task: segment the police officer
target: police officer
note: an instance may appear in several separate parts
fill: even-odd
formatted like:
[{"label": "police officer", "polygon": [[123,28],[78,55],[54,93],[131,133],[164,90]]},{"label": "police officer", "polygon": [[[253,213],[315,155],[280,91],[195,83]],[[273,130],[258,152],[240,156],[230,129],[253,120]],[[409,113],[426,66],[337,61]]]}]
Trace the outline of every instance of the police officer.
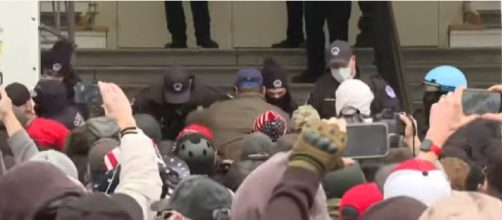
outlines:
[{"label": "police officer", "polygon": [[185,120],[188,114],[194,110],[201,107],[208,107],[214,102],[225,99],[226,95],[215,88],[203,84],[196,80],[194,76],[187,74],[181,67],[173,67],[164,75],[163,84],[150,86],[141,92],[134,100],[133,109],[134,113],[144,113],[149,114],[156,118],[161,123],[162,131],[164,139],[174,140],[178,134],[185,125]]},{"label": "police officer", "polygon": [[302,74],[293,78],[293,82],[300,83],[313,83],[324,73],[325,61],[323,52],[325,47],[325,35],[323,29],[326,20],[329,33],[329,42],[332,42],[336,40],[348,41],[348,23],[351,12],[351,1],[327,1],[323,2],[313,1],[305,1],[304,4],[305,22],[307,42],[306,41],[308,68]]},{"label": "police officer", "polygon": [[[172,42],[165,45],[166,48],[186,48],[187,46],[186,42],[187,38],[186,33],[186,28],[185,17],[181,1],[165,1],[165,8],[167,27],[172,37]],[[218,44],[210,38],[210,18],[207,1],[190,1],[193,18],[196,40],[196,44],[204,48],[218,48]]]},{"label": "police officer", "polygon": [[286,1],[287,11],[287,38],[280,42],[273,44],[271,48],[297,48],[304,44],[303,25],[303,1]]},{"label": "police officer", "polygon": [[420,138],[423,138],[429,127],[429,115],[431,106],[438,101],[442,95],[446,94],[451,91],[454,91],[456,87],[461,86],[467,87],[467,79],[462,71],[455,67],[446,65],[441,65],[443,66],[438,66],[432,69],[425,75],[423,83],[424,83],[423,108],[416,110],[413,115],[417,121],[418,127],[418,133]]},{"label": "police officer", "polygon": [[335,104],[335,93],[340,83],[347,79],[358,78],[367,84],[370,88],[374,95],[374,99],[371,105],[371,114],[380,114],[383,110],[388,109],[395,112],[399,111],[400,107],[399,101],[393,89],[376,73],[359,73],[357,68],[356,57],[353,53],[352,49],[346,41],[337,40],[330,44],[325,53],[327,58],[327,67],[330,73],[326,73],[317,80],[315,87],[307,102],[311,105],[318,111],[321,118],[328,118],[337,116]]}]

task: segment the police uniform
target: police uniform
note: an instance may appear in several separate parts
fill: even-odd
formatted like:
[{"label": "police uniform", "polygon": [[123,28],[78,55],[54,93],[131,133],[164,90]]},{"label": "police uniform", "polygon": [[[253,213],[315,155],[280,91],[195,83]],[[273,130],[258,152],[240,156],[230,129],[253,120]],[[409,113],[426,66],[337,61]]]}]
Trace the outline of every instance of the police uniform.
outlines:
[{"label": "police uniform", "polygon": [[224,93],[213,87],[202,84],[192,76],[188,75],[181,70],[174,68],[169,73],[164,76],[164,84],[149,87],[142,91],[135,99],[133,106],[134,113],[143,113],[150,114],[160,122],[164,139],[174,140],[185,125],[185,120],[188,114],[194,110],[200,107],[206,108],[215,102],[228,98]]},{"label": "police uniform", "polygon": [[[341,81],[348,79],[344,78],[340,75],[334,75],[330,73],[326,73],[318,79],[315,87],[308,100],[308,104],[312,105],[318,111],[321,118],[328,118],[337,116],[335,104],[335,93]],[[374,95],[374,99],[371,105],[371,113],[374,114],[380,113],[386,109],[396,112],[400,110],[400,103],[392,87],[376,73],[359,73],[358,68],[357,67],[355,77],[366,83],[370,88]],[[353,56],[352,50],[346,41],[336,41],[330,44],[330,45],[326,50],[326,55],[329,66],[334,65],[345,68],[350,67],[350,63]],[[339,80],[335,79],[337,76]]]},{"label": "police uniform", "polygon": [[[335,93],[340,83],[333,78],[328,72],[318,79],[315,86],[308,99],[307,103],[313,106],[318,111],[321,118],[326,118],[337,117],[336,113],[335,100],[336,100]],[[393,89],[376,73],[370,73],[362,75],[359,79],[366,83],[370,88],[374,94],[375,97],[371,105],[372,114],[379,113],[386,109],[390,109],[397,113],[400,108],[400,103]]]},{"label": "police uniform", "polygon": [[[185,17],[181,1],[165,1],[165,9],[167,26],[168,30],[171,34],[172,38],[172,47],[186,47],[186,42],[187,38],[186,31],[186,26]],[[217,47],[219,46],[212,41],[210,35],[210,18],[208,6],[208,1],[190,1],[191,9],[192,12],[196,39],[198,45],[205,47]],[[208,46],[210,42],[214,43],[216,45]]]},{"label": "police uniform", "polygon": [[295,48],[299,47],[304,42],[303,27],[303,1],[286,1],[287,15],[287,35],[286,39],[278,43],[273,44],[271,48]]},{"label": "police uniform", "polygon": [[341,40],[348,41],[348,23],[351,12],[351,1],[328,1],[324,2],[310,1],[304,1],[304,7],[307,45],[308,72],[303,74],[309,74],[309,76],[304,75],[305,78],[315,78],[319,77],[324,73],[325,59],[324,60],[325,35],[323,29],[326,20],[329,33],[329,42],[332,42],[336,40]]}]

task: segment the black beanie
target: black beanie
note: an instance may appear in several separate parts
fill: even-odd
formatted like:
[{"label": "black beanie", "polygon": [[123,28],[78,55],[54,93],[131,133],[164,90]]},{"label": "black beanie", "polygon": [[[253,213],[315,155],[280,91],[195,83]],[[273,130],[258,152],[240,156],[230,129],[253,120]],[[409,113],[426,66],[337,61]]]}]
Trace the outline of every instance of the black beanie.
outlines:
[{"label": "black beanie", "polygon": [[5,89],[14,106],[19,106],[17,107],[24,105],[31,97],[29,90],[23,84],[17,83],[10,83]]},{"label": "black beanie", "polygon": [[276,61],[271,58],[266,58],[264,62],[263,68],[261,72],[262,72],[264,86],[268,89],[275,88],[288,88],[287,81],[286,73],[285,72],[281,65],[279,65]]}]

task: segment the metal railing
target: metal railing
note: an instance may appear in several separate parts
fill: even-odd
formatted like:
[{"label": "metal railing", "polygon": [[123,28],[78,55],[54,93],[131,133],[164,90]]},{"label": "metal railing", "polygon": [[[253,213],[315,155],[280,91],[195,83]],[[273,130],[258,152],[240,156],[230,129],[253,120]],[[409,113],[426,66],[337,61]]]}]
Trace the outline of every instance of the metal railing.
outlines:
[{"label": "metal railing", "polygon": [[401,54],[399,35],[398,34],[391,1],[379,1],[374,3],[374,31],[374,42],[375,62],[378,68],[378,71],[381,75],[396,91],[400,100],[403,109],[407,112],[411,109],[410,100],[407,84],[406,75],[403,69],[403,60]]},{"label": "metal railing", "polygon": [[[39,30],[48,32],[59,39],[64,39],[69,41],[75,44],[76,23],[75,1],[62,1],[64,2],[56,1],[51,2],[53,19],[53,26],[41,23],[39,27]],[[95,1],[90,1],[87,6],[87,10],[86,15],[90,16],[86,22],[94,23],[97,12],[96,10],[97,4]],[[66,20],[66,25],[64,29],[61,18],[61,17],[64,13]],[[64,7],[63,11],[61,7],[62,3]],[[83,16],[79,18],[80,20]],[[66,31],[66,35],[64,34]]]}]

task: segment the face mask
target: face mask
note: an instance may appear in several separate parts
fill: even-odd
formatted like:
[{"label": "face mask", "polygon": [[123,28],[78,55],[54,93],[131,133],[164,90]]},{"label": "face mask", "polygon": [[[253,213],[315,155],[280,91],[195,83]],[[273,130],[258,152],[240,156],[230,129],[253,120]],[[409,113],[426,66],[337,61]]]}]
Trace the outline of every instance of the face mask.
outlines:
[{"label": "face mask", "polygon": [[345,67],[347,68],[337,68],[339,69],[330,68],[332,76],[340,83],[348,79],[352,79],[353,78],[352,73],[352,69],[349,67]]},{"label": "face mask", "polygon": [[286,111],[288,111],[289,110],[285,110],[288,108],[289,102],[285,94],[283,97],[279,98],[273,98],[266,96],[266,101],[270,104],[278,107]]},{"label": "face mask", "polygon": [[280,98],[274,98],[267,96],[266,97],[267,102],[273,105],[280,106],[282,106],[286,101],[285,96],[284,96]]}]

